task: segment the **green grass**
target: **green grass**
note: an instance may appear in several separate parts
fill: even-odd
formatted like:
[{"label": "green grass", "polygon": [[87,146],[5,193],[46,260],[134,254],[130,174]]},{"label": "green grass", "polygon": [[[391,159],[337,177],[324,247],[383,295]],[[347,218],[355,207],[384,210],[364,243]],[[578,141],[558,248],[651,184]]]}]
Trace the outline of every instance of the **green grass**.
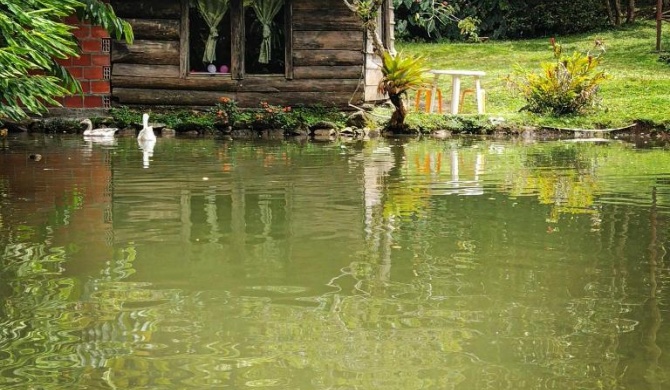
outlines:
[{"label": "green grass", "polygon": [[[541,62],[549,62],[553,60],[548,38],[513,41],[490,41],[482,43],[395,43],[399,52],[424,55],[431,69],[456,69],[481,70],[487,72],[482,82],[486,92],[486,115],[504,118],[511,126],[540,126],[570,128],[612,128],[623,127],[638,121],[666,129],[670,127],[670,63],[659,61],[659,53],[655,51],[656,34],[654,21],[643,21],[626,27],[593,33],[568,36],[556,36],[556,41],[563,46],[563,52],[567,54],[576,51],[585,52],[591,48],[596,38],[604,40],[607,50],[603,58],[602,69],[613,77],[603,83],[599,95],[602,101],[602,108],[593,113],[575,116],[558,117],[519,112],[525,103],[518,93],[506,87],[503,78],[513,73],[515,66],[519,66],[528,71],[539,71]],[[440,84],[447,107],[450,94],[451,78],[440,78]],[[476,113],[476,107],[472,95],[467,95],[462,114]],[[670,24],[663,24],[662,44],[670,48]],[[473,80],[465,76],[462,80],[462,88],[473,88]],[[414,106],[414,96],[410,96],[409,105]]]}]

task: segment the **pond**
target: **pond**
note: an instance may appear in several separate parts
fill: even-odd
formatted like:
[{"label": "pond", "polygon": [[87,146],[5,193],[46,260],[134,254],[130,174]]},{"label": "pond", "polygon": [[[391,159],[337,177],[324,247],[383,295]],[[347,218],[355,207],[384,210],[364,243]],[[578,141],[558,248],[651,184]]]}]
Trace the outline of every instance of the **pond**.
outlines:
[{"label": "pond", "polygon": [[120,137],[110,142],[95,142],[76,136],[27,135],[11,137],[0,145],[0,316],[0,389],[217,389],[221,388],[334,389],[661,389],[670,387],[669,229],[670,219],[670,151],[663,147],[640,148],[623,142],[533,142],[470,137],[446,139],[376,139],[351,142],[159,138],[152,153],[141,151],[134,137]]}]

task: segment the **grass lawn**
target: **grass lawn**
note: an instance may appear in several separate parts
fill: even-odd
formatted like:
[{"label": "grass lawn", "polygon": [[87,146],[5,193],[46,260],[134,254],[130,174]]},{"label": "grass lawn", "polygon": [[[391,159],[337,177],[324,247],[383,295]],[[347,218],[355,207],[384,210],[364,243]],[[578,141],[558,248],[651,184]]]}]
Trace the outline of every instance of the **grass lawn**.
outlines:
[{"label": "grass lawn", "polygon": [[[486,91],[486,116],[503,117],[509,125],[528,126],[542,126],[568,128],[619,128],[641,121],[670,130],[670,64],[659,61],[659,53],[655,51],[656,34],[654,21],[641,21],[631,26],[593,33],[567,36],[555,36],[556,41],[562,45],[564,54],[570,54],[575,51],[585,52],[592,48],[595,39],[604,40],[607,49],[602,61],[602,69],[612,77],[602,85],[599,95],[602,100],[602,108],[596,112],[577,116],[559,117],[538,115],[519,111],[525,103],[516,92],[509,89],[503,79],[514,72],[515,65],[529,71],[539,71],[541,62],[553,62],[553,57],[548,38],[511,41],[489,41],[482,43],[417,43],[397,42],[396,47],[399,52],[423,55],[427,60],[428,66],[433,69],[461,69],[486,71],[486,75],[483,79],[483,87]],[[450,95],[451,77],[441,77],[440,82],[447,108]],[[462,114],[477,113],[472,94],[466,96]],[[670,48],[670,24],[664,23],[662,43],[665,48]],[[474,84],[471,77],[463,77],[461,88],[472,88]],[[413,110],[414,96],[410,95],[410,102]]]}]

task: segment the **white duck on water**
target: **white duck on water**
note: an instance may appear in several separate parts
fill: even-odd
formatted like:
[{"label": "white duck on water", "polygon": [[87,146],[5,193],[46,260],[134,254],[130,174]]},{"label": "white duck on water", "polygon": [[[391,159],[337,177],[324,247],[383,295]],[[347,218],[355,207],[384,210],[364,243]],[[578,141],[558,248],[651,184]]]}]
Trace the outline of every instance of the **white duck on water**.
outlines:
[{"label": "white duck on water", "polygon": [[88,127],[84,130],[83,135],[86,137],[100,136],[107,137],[113,137],[115,133],[120,129],[116,128],[99,128],[93,129],[93,125],[91,119],[85,119],[80,122]]},{"label": "white duck on water", "polygon": [[149,114],[145,113],[143,115],[143,127],[141,131],[139,132],[138,137],[137,136],[138,141],[155,141],[156,137],[153,131],[153,127],[148,125],[149,118]]}]

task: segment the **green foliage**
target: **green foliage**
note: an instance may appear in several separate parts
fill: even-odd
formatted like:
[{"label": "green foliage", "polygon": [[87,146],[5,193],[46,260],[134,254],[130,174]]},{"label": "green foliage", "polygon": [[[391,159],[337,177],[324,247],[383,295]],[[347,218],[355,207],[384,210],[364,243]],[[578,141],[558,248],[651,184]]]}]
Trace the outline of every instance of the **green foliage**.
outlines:
[{"label": "green foliage", "polygon": [[141,123],[142,119],[142,113],[136,110],[132,110],[126,106],[121,106],[110,109],[110,115],[112,116],[117,127],[121,128],[125,128],[129,127],[132,123]]},{"label": "green foliage", "polygon": [[257,110],[254,116],[255,120],[252,127],[257,129],[261,128],[278,129],[282,129],[286,130],[294,128],[298,125],[298,118],[294,115],[291,114],[292,108],[289,106],[285,106],[271,105],[266,102],[260,102],[260,110]]},{"label": "green foliage", "polygon": [[[258,109],[241,110],[235,100],[223,96],[211,109],[203,111],[188,109],[172,110],[155,110],[150,114],[152,122],[162,123],[178,132],[192,131],[205,132],[229,131],[230,128],[263,130],[268,129],[281,129],[288,130],[300,127],[307,127],[318,122],[328,121],[343,127],[346,120],[346,115],[340,111],[333,108],[316,107],[299,107],[295,108],[288,106],[271,105],[263,101]],[[115,126],[123,128],[141,123],[142,111],[123,106],[114,108],[110,110]]]},{"label": "green foliage", "polygon": [[313,106],[307,107],[295,107],[291,110],[292,114],[298,117],[300,122],[307,126],[311,126],[317,123],[327,121],[336,124],[339,128],[344,127],[347,117],[347,115],[340,110],[331,107]]},{"label": "green foliage", "polygon": [[355,0],[353,1],[356,12],[358,18],[365,23],[376,20],[378,16],[379,12],[379,8],[381,1],[377,0]]},{"label": "green foliage", "polygon": [[454,134],[487,134],[493,131],[494,128],[485,116],[466,116],[438,115],[419,112],[413,112],[408,115],[406,119],[406,123],[409,128],[416,129],[422,133],[429,133],[440,130],[447,130]]},{"label": "green foliage", "polygon": [[394,56],[387,52],[383,54],[382,72],[383,76],[378,87],[379,92],[386,93],[390,96],[398,96],[412,89],[416,89],[424,86],[426,82],[424,74],[429,70],[423,57],[410,55],[399,53]]},{"label": "green foliage", "polygon": [[55,118],[53,119],[45,120],[34,123],[34,124],[29,131],[37,133],[58,134],[64,134],[62,133],[74,134],[79,133],[83,130],[79,120],[75,120],[59,118]]},{"label": "green foliage", "polygon": [[505,0],[495,0],[500,4],[503,14],[496,15],[490,12],[489,17],[498,20],[489,22],[492,35],[499,38],[543,37],[549,35],[564,35],[590,31],[608,26],[607,14],[602,1],[547,0],[542,0],[531,2],[520,0],[505,1],[507,5],[502,4]]},{"label": "green foliage", "polygon": [[183,110],[176,111],[173,110],[162,113],[157,113],[155,116],[155,120],[159,122],[165,123],[167,127],[173,128],[177,132],[197,131],[199,133],[212,132],[215,130],[217,121],[213,112],[209,111]]},{"label": "green foliage", "polygon": [[115,16],[110,6],[97,0],[43,0],[39,1],[0,1],[0,99],[3,103],[0,107],[0,118],[19,120],[26,117],[29,113],[38,114],[46,112],[48,105],[59,106],[57,98],[73,93],[81,93],[81,86],[57,60],[78,56],[79,50],[78,44],[72,33],[72,27],[61,21],[67,16],[77,14],[81,18],[105,27],[118,38],[125,37],[130,43],[133,38],[131,26]]},{"label": "green foliage", "polygon": [[236,103],[233,99],[226,97],[221,97],[217,103],[214,109],[217,119],[217,124],[224,126],[233,126],[238,118],[239,114],[239,110]]},{"label": "green foliage", "polygon": [[79,19],[102,27],[106,30],[118,40],[124,39],[129,44],[133,42],[134,38],[132,27],[129,23],[117,17],[111,5],[97,0],[80,0],[83,5],[76,7],[76,14]]},{"label": "green foliage", "polygon": [[[541,72],[537,73],[527,71],[521,67],[517,67],[515,77],[511,76],[507,79],[511,87],[521,93],[527,104],[522,110],[527,110],[534,113],[560,115],[580,114],[597,106],[597,94],[600,84],[610,77],[604,72],[597,69],[601,62],[600,57],[587,53],[574,52],[571,56],[563,55],[561,46],[552,37],[551,44],[555,60],[556,61],[541,63]],[[604,47],[601,41],[596,40],[596,48],[600,50],[600,54],[604,53]]]},{"label": "green foliage", "polygon": [[670,53],[663,53],[659,55],[658,60],[660,62],[665,64],[670,65]]},{"label": "green foliage", "polygon": [[394,6],[396,10],[396,36],[400,39],[409,39],[413,37],[432,38],[436,39],[445,37],[445,27],[459,20],[454,16],[457,10],[452,3],[447,3],[446,1],[428,0],[394,0]]},{"label": "green foliage", "polygon": [[404,40],[438,40],[443,39],[458,40],[464,37],[469,40],[475,39],[469,34],[463,35],[463,20],[466,25],[475,20],[476,33],[480,36],[487,36],[498,39],[509,38],[527,38],[551,35],[563,35],[590,31],[608,26],[608,18],[602,1],[542,0],[531,2],[523,0],[454,0],[447,2],[432,0],[394,0],[396,12],[396,38]]},{"label": "green foliage", "polygon": [[386,127],[394,131],[404,131],[406,127],[404,123],[406,115],[406,110],[403,98],[409,90],[416,89],[425,86],[426,82],[424,76],[428,70],[425,64],[425,60],[420,56],[407,55],[400,53],[394,56],[385,51],[382,58],[382,78],[378,86],[379,93],[387,94],[395,109]]},{"label": "green foliage", "polygon": [[480,22],[477,18],[473,17],[466,17],[458,22],[458,26],[460,31],[461,36],[463,36],[467,41],[474,42],[479,42],[478,27]]},{"label": "green foliage", "polygon": [[[151,122],[162,123],[167,127],[173,129],[178,132],[182,132],[194,130],[199,132],[214,131],[218,120],[214,111],[200,111],[187,109],[177,110],[158,110],[150,112]],[[125,128],[133,126],[138,126],[141,124],[143,111],[123,106],[110,109],[110,114],[116,127]]]}]

